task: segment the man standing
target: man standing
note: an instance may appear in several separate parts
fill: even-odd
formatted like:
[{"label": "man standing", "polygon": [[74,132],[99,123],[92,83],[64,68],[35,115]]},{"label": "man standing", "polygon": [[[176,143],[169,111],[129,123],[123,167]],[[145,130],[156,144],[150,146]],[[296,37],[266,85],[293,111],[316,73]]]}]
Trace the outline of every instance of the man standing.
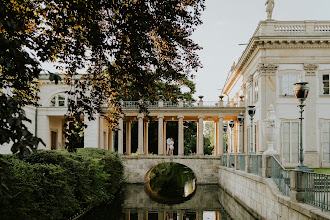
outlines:
[{"label": "man standing", "polygon": [[267,0],[265,4],[266,5],[267,5],[266,9],[267,15],[267,20],[272,20],[272,15],[275,4],[274,0]]}]

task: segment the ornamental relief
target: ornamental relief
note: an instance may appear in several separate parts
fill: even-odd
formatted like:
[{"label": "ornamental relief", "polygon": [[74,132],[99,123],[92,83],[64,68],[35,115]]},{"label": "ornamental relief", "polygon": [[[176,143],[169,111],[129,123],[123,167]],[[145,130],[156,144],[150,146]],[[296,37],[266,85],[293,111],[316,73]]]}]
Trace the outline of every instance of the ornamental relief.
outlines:
[{"label": "ornamental relief", "polygon": [[278,65],[274,64],[263,64],[263,63],[258,65],[257,70],[261,75],[275,75],[278,68]]},{"label": "ornamental relief", "polygon": [[318,70],[319,65],[315,64],[304,64],[304,67],[303,67],[305,71],[305,75],[315,75],[316,73],[317,68]]}]

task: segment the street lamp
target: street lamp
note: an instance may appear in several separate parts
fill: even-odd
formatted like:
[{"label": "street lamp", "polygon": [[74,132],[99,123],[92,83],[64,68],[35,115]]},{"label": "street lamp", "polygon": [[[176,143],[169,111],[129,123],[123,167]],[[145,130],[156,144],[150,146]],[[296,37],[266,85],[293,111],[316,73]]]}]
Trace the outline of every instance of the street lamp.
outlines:
[{"label": "street lamp", "polygon": [[242,135],[242,127],[244,120],[244,114],[243,116],[242,111],[238,116],[237,118],[239,123],[240,128],[239,133],[240,137],[239,144],[239,153],[242,153],[242,138],[243,140]]},{"label": "street lamp", "polygon": [[304,158],[303,151],[303,147],[302,128],[303,112],[304,112],[303,108],[305,107],[305,104],[303,104],[307,97],[309,92],[309,87],[308,87],[305,85],[309,83],[307,82],[297,82],[296,84],[295,82],[296,87],[293,89],[294,93],[294,95],[298,100],[300,104],[298,106],[300,109],[300,133],[300,163],[297,167],[298,170],[303,171],[307,171],[309,170],[308,166],[307,166],[303,164]]},{"label": "street lamp", "polygon": [[232,143],[233,129],[235,124],[233,120],[232,119],[229,123],[229,127],[231,128],[231,155],[233,152],[233,147]]},{"label": "street lamp", "polygon": [[251,132],[250,144],[251,148],[250,150],[250,154],[254,154],[253,149],[253,118],[255,114],[256,108],[255,110],[255,106],[251,105],[252,106],[248,106],[248,113],[251,119],[251,127],[250,134]]},{"label": "street lamp", "polygon": [[224,140],[225,153],[227,153],[227,149],[226,145],[227,145],[226,141],[226,137],[227,129],[228,129],[227,124],[224,124],[223,127],[224,137],[225,135]]}]

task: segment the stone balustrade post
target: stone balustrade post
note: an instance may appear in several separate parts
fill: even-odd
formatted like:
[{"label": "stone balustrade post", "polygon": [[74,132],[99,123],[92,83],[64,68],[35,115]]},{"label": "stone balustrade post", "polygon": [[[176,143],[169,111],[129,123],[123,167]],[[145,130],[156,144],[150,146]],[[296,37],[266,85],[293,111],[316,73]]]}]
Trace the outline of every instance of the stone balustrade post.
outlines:
[{"label": "stone balustrade post", "polygon": [[164,101],[162,99],[163,96],[161,95],[159,96],[158,107],[164,107]]},{"label": "stone balustrade post", "polygon": [[239,157],[236,153],[235,158],[235,164],[234,168],[235,170],[239,170],[240,168],[240,162]]},{"label": "stone balustrade post", "polygon": [[203,97],[205,96],[199,96],[200,100],[199,101],[199,105],[198,103],[199,107],[201,107],[203,106]]},{"label": "stone balustrade post", "polygon": [[309,173],[296,170],[290,170],[290,197],[292,201],[303,202],[305,198],[305,189],[307,186],[306,176],[309,175],[307,174]]},{"label": "stone balustrade post", "polygon": [[251,173],[252,171],[252,156],[250,155],[246,155],[246,159],[245,162],[246,162],[245,169],[246,174],[247,173]]}]

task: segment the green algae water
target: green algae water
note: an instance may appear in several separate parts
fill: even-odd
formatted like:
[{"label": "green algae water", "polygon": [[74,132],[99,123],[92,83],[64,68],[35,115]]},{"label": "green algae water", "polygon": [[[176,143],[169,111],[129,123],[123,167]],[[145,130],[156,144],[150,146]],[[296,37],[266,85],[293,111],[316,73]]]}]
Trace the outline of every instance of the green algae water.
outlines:
[{"label": "green algae water", "polygon": [[145,184],[127,184],[123,189],[123,193],[119,194],[111,204],[103,204],[95,208],[80,219],[86,220],[174,220],[206,220],[249,219],[255,219],[251,214],[242,207],[221,188],[217,185],[197,185],[198,180],[191,169],[181,164],[173,163],[163,163],[152,168],[146,175],[145,180]]}]

